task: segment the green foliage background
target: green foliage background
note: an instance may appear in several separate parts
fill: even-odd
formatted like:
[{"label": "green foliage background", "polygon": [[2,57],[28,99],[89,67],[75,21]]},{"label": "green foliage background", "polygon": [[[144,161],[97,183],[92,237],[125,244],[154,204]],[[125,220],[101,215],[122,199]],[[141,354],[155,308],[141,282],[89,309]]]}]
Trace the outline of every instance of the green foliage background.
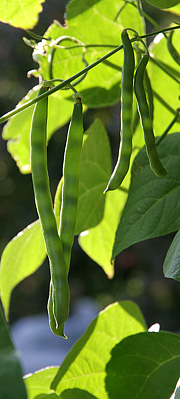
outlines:
[{"label": "green foliage background", "polygon": [[[162,282],[162,264],[171,236],[159,240],[157,237],[174,232],[180,228],[178,208],[179,202],[179,119],[168,138],[158,150],[168,171],[167,177],[160,181],[153,175],[149,167],[143,146],[144,140],[140,124],[133,138],[132,175],[128,174],[121,189],[107,194],[106,201],[102,194],[111,173],[111,154],[109,136],[113,150],[113,161],[115,161],[118,147],[120,82],[123,55],[122,51],[110,58],[113,68],[103,62],[94,68],[78,86],[78,90],[83,94],[85,134],[80,167],[80,191],[76,232],[82,252],[75,240],[70,277],[70,285],[75,287],[78,279],[81,288],[78,293],[94,296],[102,308],[115,300],[133,299],[141,306],[149,324],[159,320],[163,328],[175,330],[179,327],[179,292],[177,283],[172,281]],[[55,368],[44,370],[25,379],[28,398],[83,398],[92,399],[117,398],[128,399],[133,395],[142,399],[155,398],[169,398],[175,388],[180,369],[179,346],[179,336],[167,333],[149,333],[142,315],[137,305],[130,301],[124,302],[120,301],[108,307],[95,319],[67,357],[60,369]],[[3,138],[8,141],[8,149],[23,176],[13,166],[11,158],[5,154],[4,141],[1,148],[1,161],[2,235],[0,244],[3,249],[7,241],[14,236],[2,254],[0,278],[1,298],[7,319],[10,313],[10,321],[23,315],[24,309],[18,306],[24,296],[26,300],[39,295],[41,308],[34,301],[30,312],[35,313],[46,308],[48,285],[48,268],[39,269],[46,256],[39,224],[35,211],[30,176],[30,152],[29,135],[32,107],[10,119],[3,129]],[[70,35],[87,44],[101,44],[102,47],[89,47],[84,55],[89,64],[109,51],[111,46],[120,45],[120,32],[125,27],[130,26],[142,34],[145,28],[144,22],[133,4],[127,4],[116,20],[115,16],[124,2],[117,0],[89,0],[82,2],[71,0],[66,10],[66,28],[52,19],[52,11],[48,14],[52,21],[40,23],[36,30],[53,40],[62,35]],[[159,136],[170,122],[178,105],[180,71],[168,53],[165,38],[159,36],[159,41],[153,41],[150,46],[151,55],[160,61],[164,59],[176,80],[172,79],[153,62],[149,63],[148,72],[151,79],[155,96],[155,108],[154,125],[155,135]],[[18,101],[22,103],[37,96],[36,78],[32,77],[29,85],[18,69],[17,58],[25,70],[39,66],[36,76],[40,73],[44,79],[49,79],[48,55],[51,50],[47,41],[39,43],[33,51],[33,60],[30,61],[31,49],[23,47],[16,56],[16,61],[11,67],[8,56],[4,55],[4,75],[0,82],[3,104],[2,110],[7,107],[3,97],[11,99],[9,103],[12,108]],[[72,112],[72,98],[68,91],[60,91],[51,96],[49,101],[48,148],[51,186],[54,197],[56,192],[55,210],[57,215],[61,200],[57,196],[56,188],[61,176],[63,152],[68,122]],[[1,20],[21,29],[31,28],[36,24],[42,3],[35,0],[30,8],[28,0],[23,0],[23,7],[15,8],[15,2],[2,2],[0,9]],[[54,58],[53,75],[65,79],[83,67],[81,47],[68,50],[56,50]],[[21,370],[3,318],[1,317],[2,334],[5,338],[10,361],[5,370],[5,379],[12,364],[12,377],[16,376],[17,392],[24,399],[26,395],[21,378]],[[164,275],[179,281],[179,233],[177,233],[164,262]],[[17,304],[10,310],[10,299],[15,286],[37,270],[39,271],[15,289]],[[172,14],[159,13],[161,24],[163,15],[165,27],[172,19]],[[180,32],[175,32],[173,42],[178,49]],[[122,251],[115,265],[115,279],[109,280],[114,274],[114,264],[111,260]],[[169,10],[179,17],[180,5]],[[13,39],[8,46],[9,51],[17,48]],[[23,294],[23,287],[31,287],[29,296]],[[122,374],[119,381],[119,358],[122,366]],[[9,222],[4,216],[4,210],[9,216]],[[155,237],[154,241],[140,242]],[[3,368],[0,378],[4,379]],[[12,100],[12,86],[15,94]],[[25,35],[21,30],[20,39]],[[12,220],[16,214],[17,222]],[[27,60],[24,53],[28,50]],[[158,117],[163,114],[163,121]],[[145,2],[145,9],[149,9]]]}]

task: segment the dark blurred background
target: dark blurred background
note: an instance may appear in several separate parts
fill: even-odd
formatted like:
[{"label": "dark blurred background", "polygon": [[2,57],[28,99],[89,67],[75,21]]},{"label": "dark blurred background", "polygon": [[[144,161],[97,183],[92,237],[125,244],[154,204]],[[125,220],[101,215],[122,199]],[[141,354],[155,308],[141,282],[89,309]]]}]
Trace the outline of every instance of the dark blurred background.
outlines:
[{"label": "dark blurred background", "polygon": [[[85,254],[78,245],[75,239],[69,279],[71,291],[71,313],[73,314],[74,305],[80,298],[87,297],[92,298],[100,309],[117,300],[131,299],[139,305],[149,326],[154,323],[159,322],[162,329],[174,332],[180,331],[179,309],[180,305],[180,287],[178,282],[165,278],[162,269],[164,258],[174,235],[173,234],[161,238],[149,240],[135,245],[124,251],[117,258],[115,264],[115,276],[112,280],[108,279],[102,269]],[[33,196],[31,175],[21,175],[15,163],[6,149],[6,142],[0,139],[0,231],[0,252],[2,252],[6,244],[21,230],[37,218]],[[2,115],[15,107],[18,102],[37,82],[36,78],[27,79],[27,71],[38,66],[32,59],[32,50],[23,41],[24,31],[13,28],[9,25],[0,23],[0,63],[1,67],[0,82],[0,114]],[[12,295],[10,315],[10,324],[27,315],[38,315],[46,312],[49,284],[49,274],[48,263],[46,260],[44,265],[34,274],[16,287]],[[38,34],[42,35],[55,18],[63,24],[63,17],[66,1],[55,0],[47,1],[43,5],[43,10],[38,23],[34,30]],[[50,141],[48,153],[52,190],[54,194],[59,178],[59,173],[62,163],[57,149],[64,146],[66,135],[56,132]],[[85,129],[91,123],[95,114],[105,120],[111,143],[115,143],[113,132],[114,119],[118,118],[118,110],[115,105],[112,111],[106,109],[98,110],[88,110],[85,116]],[[167,26],[172,17],[169,12],[161,12],[145,4],[146,11],[163,27]],[[147,27],[148,31],[153,31],[153,27],[148,23]],[[115,153],[113,147],[111,152]],[[66,126],[62,130],[66,131]]]}]

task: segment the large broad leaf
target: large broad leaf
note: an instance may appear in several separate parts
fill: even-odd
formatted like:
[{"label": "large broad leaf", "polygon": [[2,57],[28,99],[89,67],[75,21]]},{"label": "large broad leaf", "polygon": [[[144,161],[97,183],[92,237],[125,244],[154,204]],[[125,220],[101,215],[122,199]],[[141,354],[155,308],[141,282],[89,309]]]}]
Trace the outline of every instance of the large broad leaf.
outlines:
[{"label": "large broad leaf", "polygon": [[180,161],[179,153],[180,151],[180,134],[176,133],[167,137],[158,148],[159,155],[168,173],[164,178],[158,178],[150,168],[147,156],[144,148],[140,151],[135,159],[132,171],[132,179],[128,199],[126,204],[117,230],[113,253],[113,258],[123,250],[133,244],[149,238],[161,236],[180,229],[180,214],[179,210],[180,204],[180,181],[179,177]]},{"label": "large broad leaf", "polygon": [[114,347],[111,353],[111,358],[107,367],[106,388],[108,393],[108,397],[112,399],[128,399],[132,398],[145,399],[169,399],[174,390],[175,386],[180,374],[180,338],[178,335],[162,332],[156,333],[150,332],[146,332],[131,336],[126,338]]},{"label": "large broad leaf", "polygon": [[[56,391],[64,399],[78,397],[78,399],[107,399],[108,397],[105,386],[106,370],[106,364],[110,361],[111,355],[111,351],[115,345],[126,337],[146,330],[146,326],[142,315],[137,305],[129,301],[117,303],[111,305],[101,312],[98,316],[90,325],[86,331],[73,347],[60,367],[51,385],[51,389]],[[44,378],[48,378],[48,370],[34,374],[24,380],[28,390],[28,399],[34,399],[38,394],[47,392],[50,387],[50,377],[47,384]]]},{"label": "large broad leaf", "polygon": [[33,28],[36,24],[38,20],[38,15],[42,10],[42,3],[46,0],[23,0],[19,2],[12,0],[1,0],[0,5],[0,21],[11,25],[18,28],[27,29]]},{"label": "large broad leaf", "polygon": [[178,281],[180,281],[180,231],[178,231],[178,232],[174,238],[166,255],[165,261],[164,262],[163,269],[165,277],[174,279]]},{"label": "large broad leaf", "polygon": [[5,399],[26,399],[27,397],[25,387],[22,378],[22,372],[17,353],[11,341],[8,329],[2,314],[2,310],[0,307],[0,398]]},{"label": "large broad leaf", "polygon": [[6,317],[8,320],[11,293],[15,286],[24,279],[36,271],[40,267],[44,260],[46,256],[46,251],[42,235],[39,221],[37,221],[30,225],[20,233],[12,240],[8,244],[5,249],[2,255],[1,261],[0,276],[0,284],[1,298],[5,312]]},{"label": "large broad leaf", "polygon": [[127,196],[127,192],[117,190],[113,192],[108,192],[106,195],[106,199],[103,219],[98,225],[93,228],[87,230],[82,233],[79,238],[79,243],[83,250],[97,263],[101,266],[109,278],[112,278],[114,275],[114,266],[111,260],[112,250],[114,242],[118,221],[124,206]]},{"label": "large broad leaf", "polygon": [[[109,278],[112,278],[114,274],[114,263],[111,261],[113,245],[114,245],[115,235],[123,209],[127,199],[130,182],[130,174],[131,166],[129,171],[124,180],[122,184],[121,189],[106,193],[106,199],[103,218],[99,224],[93,228],[87,230],[82,233],[79,238],[79,243],[82,248],[95,262],[101,266]],[[144,143],[144,139],[141,127],[139,126],[136,132],[133,137],[133,152],[131,158],[131,165],[132,165],[134,157],[137,153],[138,149],[142,147]],[[117,152],[118,150],[118,144],[117,146]],[[108,178],[111,176],[109,174]]]}]

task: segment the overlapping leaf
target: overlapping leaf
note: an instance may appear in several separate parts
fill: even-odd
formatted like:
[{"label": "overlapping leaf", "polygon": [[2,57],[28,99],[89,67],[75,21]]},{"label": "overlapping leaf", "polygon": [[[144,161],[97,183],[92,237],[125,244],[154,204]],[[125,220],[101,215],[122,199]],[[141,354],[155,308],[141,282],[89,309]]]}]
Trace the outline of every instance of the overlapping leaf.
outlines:
[{"label": "overlapping leaf", "polygon": [[106,388],[108,393],[108,397],[112,399],[128,399],[132,397],[140,399],[151,399],[152,397],[155,399],[169,399],[174,391],[175,386],[180,374],[180,337],[177,335],[164,332],[155,333],[151,332],[146,332],[128,337],[115,346],[112,351],[112,356],[107,366]]}]

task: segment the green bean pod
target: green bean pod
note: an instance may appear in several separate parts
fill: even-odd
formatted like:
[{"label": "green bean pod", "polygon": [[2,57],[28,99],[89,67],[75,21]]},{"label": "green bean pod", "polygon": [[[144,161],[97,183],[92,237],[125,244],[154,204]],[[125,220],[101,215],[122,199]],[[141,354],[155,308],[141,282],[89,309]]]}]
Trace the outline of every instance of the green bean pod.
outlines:
[{"label": "green bean pod", "polygon": [[179,66],[180,64],[180,55],[174,46],[172,42],[172,37],[174,32],[172,31],[171,31],[167,39],[167,47],[169,51],[169,52],[174,60]]},{"label": "green bean pod", "polygon": [[[54,315],[54,306],[55,302],[54,295],[54,290],[52,282],[52,279],[50,282],[49,293],[48,304],[47,309],[48,307],[49,324],[51,329],[54,334],[60,336],[64,338],[67,338],[64,332],[64,323],[61,323],[57,328],[57,324],[56,319]],[[60,297],[61,300],[63,298],[62,294],[62,290],[61,292]],[[65,304],[61,303],[62,306],[65,306],[63,305]],[[62,287],[63,289],[66,285],[63,287]]]},{"label": "green bean pod", "polygon": [[69,128],[68,133],[66,144],[63,166],[63,176],[62,195],[62,199],[60,215],[60,220],[59,235],[62,242],[65,261],[66,262],[67,272],[69,269],[71,254],[71,249],[73,244],[75,227],[76,223],[77,206],[79,190],[79,165],[82,145],[83,135],[83,118],[81,97],[82,96],[78,93],[73,94],[74,100],[74,105],[72,117]]},{"label": "green bean pod", "polygon": [[147,95],[148,102],[149,108],[149,112],[151,120],[153,123],[154,113],[154,103],[153,92],[150,80],[146,69],[145,68],[144,75],[144,82]]},{"label": "green bean pod", "polygon": [[122,43],[124,48],[124,57],[122,70],[121,93],[121,140],[119,148],[119,152],[117,162],[114,169],[107,186],[104,192],[117,189],[121,184],[125,177],[129,169],[130,159],[132,151],[132,144],[133,128],[132,124],[133,116],[132,106],[133,102],[133,79],[135,63],[134,56],[134,52],[128,35],[126,30],[123,30],[121,34]]},{"label": "green bean pod", "polygon": [[134,81],[134,87],[136,98],[137,98],[138,108],[144,133],[146,148],[147,153],[149,160],[150,166],[153,171],[158,177],[164,177],[167,173],[160,160],[157,152],[153,130],[152,123],[150,116],[149,109],[146,97],[144,86],[144,74],[149,58],[149,54],[147,53],[142,56],[140,63],[137,68]]},{"label": "green bean pod", "polygon": [[[32,119],[31,132],[31,165],[33,185],[35,197],[36,206],[40,221],[45,242],[46,248],[50,263],[50,268],[52,283],[52,294],[53,306],[52,310],[55,324],[57,330],[61,325],[61,331],[63,324],[67,318],[69,313],[69,290],[67,278],[67,271],[64,257],[62,244],[59,237],[55,218],[49,184],[49,179],[47,165],[46,132],[48,108],[48,96],[37,103],[35,107]],[[42,86],[38,94],[40,95],[48,89]],[[49,316],[52,317],[52,312],[49,312]],[[63,330],[62,332],[61,336],[64,336]]]}]

